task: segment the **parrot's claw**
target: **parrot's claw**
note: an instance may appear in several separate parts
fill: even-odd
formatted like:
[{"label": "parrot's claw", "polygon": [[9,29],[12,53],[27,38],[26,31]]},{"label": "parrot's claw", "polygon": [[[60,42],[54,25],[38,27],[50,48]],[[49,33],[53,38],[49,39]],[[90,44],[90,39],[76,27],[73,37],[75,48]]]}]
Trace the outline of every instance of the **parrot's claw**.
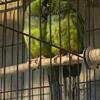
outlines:
[{"label": "parrot's claw", "polygon": [[54,63],[57,63],[57,58],[61,56],[59,55],[57,55],[53,57],[54,61]]},{"label": "parrot's claw", "polygon": [[40,57],[39,57],[35,59],[35,63],[38,64],[39,67],[41,63],[41,59],[45,59],[47,57],[42,56]]},{"label": "parrot's claw", "polygon": [[34,63],[36,59],[31,59],[29,60],[28,58],[27,65],[28,67],[33,61]]},{"label": "parrot's claw", "polygon": [[71,60],[73,55],[74,54],[69,54],[69,52],[66,56],[70,58]]}]

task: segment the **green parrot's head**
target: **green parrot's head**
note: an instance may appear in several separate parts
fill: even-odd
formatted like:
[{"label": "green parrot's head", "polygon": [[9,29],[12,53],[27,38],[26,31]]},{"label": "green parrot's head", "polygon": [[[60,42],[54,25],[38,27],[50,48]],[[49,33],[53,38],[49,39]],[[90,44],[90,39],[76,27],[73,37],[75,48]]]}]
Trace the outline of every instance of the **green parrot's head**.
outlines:
[{"label": "green parrot's head", "polygon": [[[40,0],[32,0],[29,7],[29,5],[28,5],[26,10],[26,14],[29,15],[29,13],[31,17],[32,16],[40,17],[40,16],[44,18],[45,20],[49,14],[49,1],[51,0],[41,0],[41,3]],[[30,12],[29,10],[30,7]]]}]

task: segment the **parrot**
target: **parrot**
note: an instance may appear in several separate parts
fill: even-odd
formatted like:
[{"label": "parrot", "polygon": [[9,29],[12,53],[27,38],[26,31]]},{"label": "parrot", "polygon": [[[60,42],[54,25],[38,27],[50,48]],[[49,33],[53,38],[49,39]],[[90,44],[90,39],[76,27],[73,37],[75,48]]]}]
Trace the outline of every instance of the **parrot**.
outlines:
[{"label": "parrot", "polygon": [[[57,55],[59,56],[61,52],[61,55],[67,55],[70,53],[66,52],[66,50],[70,50],[73,52],[77,53],[81,53],[83,49],[83,43],[84,29],[83,20],[71,6],[70,3],[67,2],[67,0],[60,0],[60,5],[61,7],[59,11],[59,0],[41,0],[41,6],[39,5],[40,0],[33,0],[30,5],[31,7],[31,11],[29,14],[29,6],[27,7],[25,13],[24,28],[23,32],[27,35],[24,35],[25,43],[27,47],[30,51],[32,55],[32,58],[37,58],[41,55],[43,56],[47,58],[49,58],[53,57]],[[51,92],[51,99],[54,100],[60,100],[61,96],[61,93],[59,79],[59,70],[58,65],[52,68],[50,67],[48,67],[46,69]],[[76,64],[72,65],[64,65],[63,68],[64,87],[66,93],[66,78],[69,77],[69,74],[74,78],[80,74],[81,66],[81,64]],[[59,34],[59,13],[60,15],[60,19],[61,29]],[[30,35],[29,32],[29,15],[31,20],[30,25]],[[60,47],[60,41],[61,43],[61,48],[62,48],[61,50],[51,45],[54,45],[58,47]],[[33,38],[30,38],[30,47],[32,48],[29,48],[29,35]],[[41,48],[40,45],[40,41],[38,40],[42,40],[46,42],[41,42]],[[69,72],[69,66],[71,71]],[[50,24],[51,26],[51,32],[50,29]],[[41,54],[40,53],[40,48],[41,50]],[[50,35],[51,33],[51,37],[50,39]],[[61,37],[61,42],[60,40]],[[51,17],[51,21],[50,19]],[[40,24],[41,22],[41,26]],[[79,71],[78,69],[79,67]]]},{"label": "parrot", "polygon": [[[60,41],[61,43],[61,50],[55,47],[53,47],[51,48],[52,56],[53,58],[56,55],[60,56],[61,53],[62,56],[65,55],[69,56],[69,53],[66,51],[69,50],[73,53],[82,53],[83,47],[83,37],[84,31],[83,29],[85,28],[81,27],[81,23],[82,23],[80,19],[78,19],[79,20],[78,24],[80,25],[77,25],[77,21],[77,16],[74,10],[71,10],[67,12],[66,11],[66,15],[62,16],[61,21],[61,32],[60,30],[61,34],[60,32],[61,35],[59,35],[59,17],[58,17],[55,15],[52,16],[51,21],[52,19],[51,26],[51,31],[52,45],[54,45],[60,48]],[[72,64],[74,65],[70,64],[72,65],[63,65],[63,73],[64,83],[65,81],[64,85],[65,84],[67,83],[65,82],[67,77],[69,77],[69,75],[73,77],[79,76],[81,69],[81,64],[77,65],[79,64]],[[50,34],[49,30],[50,32],[49,26],[50,28],[49,24],[47,27],[48,31],[49,34],[48,35]],[[77,33],[78,35],[77,30],[78,30],[80,34],[81,35],[77,36]],[[70,32],[70,38],[69,36],[68,29]],[[68,15],[67,14],[69,14],[69,19],[68,19]],[[69,20],[69,27],[68,25],[68,21]],[[79,42],[77,41],[78,39],[79,36]],[[69,70],[69,66],[70,68],[70,73]],[[48,38],[49,38],[49,36],[47,36]],[[48,39],[49,42],[50,39]],[[61,42],[60,40],[61,37]],[[69,43],[70,40],[70,45]],[[70,26],[70,30],[69,28]],[[78,29],[79,27],[79,31]],[[79,47],[79,51],[78,49]],[[57,79],[58,81],[58,78]]]},{"label": "parrot", "polygon": [[[60,3],[60,11],[59,8],[59,2],[56,0],[52,0],[51,5],[51,14],[49,19],[48,17],[47,30],[47,40],[48,42],[52,42],[52,45],[55,45],[56,47],[52,46],[51,49],[52,57],[56,56],[58,55],[59,57],[61,53],[61,56],[65,55],[69,56],[73,55],[68,52],[68,51],[72,51],[70,52],[77,54],[82,52],[84,48],[84,21],[81,15],[73,8],[71,3],[69,1],[65,0],[61,0]],[[66,79],[70,76],[74,79],[78,76],[80,75],[81,68],[81,64],[73,64],[69,65],[63,65],[63,76],[64,82],[65,96],[66,100],[68,97],[72,100],[72,98],[73,96],[74,98],[74,94],[73,94],[74,90],[67,89],[70,85],[71,87],[72,89],[73,84],[74,83],[69,83],[69,86],[65,86],[68,85],[68,81]],[[51,82],[53,89],[52,87],[52,91],[56,86],[59,87],[59,73],[59,69],[56,69],[54,73],[56,77],[52,76],[51,79],[52,82]],[[57,89],[55,89],[55,91],[59,91],[58,93],[60,93],[60,90],[59,88]],[[59,100],[56,95],[55,98],[55,99],[52,100]],[[57,48],[57,47],[61,47],[61,49]],[[54,82],[56,83],[55,85],[53,84]],[[60,26],[59,25],[59,20],[60,22]],[[51,40],[50,37],[50,33],[51,35]],[[51,29],[50,31],[50,27],[51,25]],[[54,92],[53,90],[53,94],[55,94]],[[59,19],[60,16],[60,20]],[[59,26],[60,28],[59,30]],[[57,84],[58,82],[58,86]],[[73,92],[71,93],[69,92]],[[71,94],[73,95],[71,96]],[[71,85],[72,84],[72,87]]]}]

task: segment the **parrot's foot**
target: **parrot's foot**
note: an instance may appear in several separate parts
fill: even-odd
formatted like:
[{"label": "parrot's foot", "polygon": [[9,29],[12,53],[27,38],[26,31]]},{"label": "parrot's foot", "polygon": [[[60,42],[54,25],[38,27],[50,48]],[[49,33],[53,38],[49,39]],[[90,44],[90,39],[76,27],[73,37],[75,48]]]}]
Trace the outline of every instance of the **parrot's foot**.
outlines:
[{"label": "parrot's foot", "polygon": [[35,62],[37,64],[36,62],[37,58],[33,59],[31,59],[27,61],[27,65],[29,65],[29,63]]},{"label": "parrot's foot", "polygon": [[69,52],[66,56],[70,58],[71,61],[72,59],[73,54],[69,54]]},{"label": "parrot's foot", "polygon": [[53,57],[54,61],[54,63],[57,63],[57,58],[61,56],[62,55],[57,55]]},{"label": "parrot's foot", "polygon": [[35,59],[35,63],[38,64],[39,67],[41,63],[41,59],[45,59],[47,57],[42,56],[40,57],[39,57]]},{"label": "parrot's foot", "polygon": [[54,56],[54,63],[57,63],[57,58],[61,55],[58,55]]}]

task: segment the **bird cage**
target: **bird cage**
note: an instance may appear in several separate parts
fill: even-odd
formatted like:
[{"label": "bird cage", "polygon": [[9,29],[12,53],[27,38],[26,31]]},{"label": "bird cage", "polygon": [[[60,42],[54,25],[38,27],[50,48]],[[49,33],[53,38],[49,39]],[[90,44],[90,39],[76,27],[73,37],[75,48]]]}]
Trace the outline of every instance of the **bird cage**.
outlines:
[{"label": "bird cage", "polygon": [[0,100],[99,100],[100,86],[100,70],[99,66],[100,62],[100,46],[99,42],[100,34],[100,2],[99,0],[0,0]]}]

